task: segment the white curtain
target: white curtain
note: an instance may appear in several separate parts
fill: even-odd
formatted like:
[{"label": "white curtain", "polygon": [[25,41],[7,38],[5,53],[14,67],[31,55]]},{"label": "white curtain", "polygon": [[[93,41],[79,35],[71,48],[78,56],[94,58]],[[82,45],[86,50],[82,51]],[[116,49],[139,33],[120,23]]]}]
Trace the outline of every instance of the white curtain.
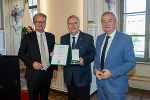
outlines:
[{"label": "white curtain", "polygon": [[29,26],[33,27],[33,25],[29,11],[29,8],[28,3],[25,3],[25,7],[22,18],[22,26],[24,27],[28,27]]}]

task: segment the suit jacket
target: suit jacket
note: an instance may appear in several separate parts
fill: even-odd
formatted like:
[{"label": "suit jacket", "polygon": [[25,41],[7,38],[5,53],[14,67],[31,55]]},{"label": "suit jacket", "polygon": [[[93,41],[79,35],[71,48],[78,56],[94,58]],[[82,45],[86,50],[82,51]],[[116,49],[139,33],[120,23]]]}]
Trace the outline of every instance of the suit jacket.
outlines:
[{"label": "suit jacket", "polygon": [[[112,93],[124,93],[128,91],[129,84],[128,86],[127,72],[128,72],[133,68],[134,68],[136,64],[136,60],[133,49],[133,45],[131,37],[123,33],[116,31],[116,33],[114,37],[110,47],[107,53],[107,55],[104,64],[104,69],[109,69],[111,73],[112,77],[108,78],[109,79],[97,80],[97,86],[98,88],[102,88],[102,87],[108,91]],[[94,62],[94,70],[96,69],[101,70],[100,62],[101,54],[100,55],[101,51],[102,44],[106,35],[107,34],[103,34],[97,37],[96,48],[96,54]]]},{"label": "suit jacket", "polygon": [[[39,76],[39,71],[34,69],[33,67],[33,63],[36,61],[41,63],[41,56],[38,42],[36,34],[36,32],[34,32],[24,35],[23,39],[22,39],[20,48],[18,54],[19,58],[26,64],[26,67],[25,78],[29,79],[32,78],[38,78]],[[53,34],[45,32],[46,40],[47,38],[47,43],[49,54],[53,51],[53,49],[55,42],[55,36]],[[53,70],[57,70],[57,66],[54,66],[52,64],[48,70],[51,69],[51,73],[52,71]],[[51,61],[51,57],[49,57],[49,61]]]},{"label": "suit jacket", "polygon": [[67,85],[70,85],[72,79],[72,77],[74,82],[77,87],[81,87],[89,85],[91,81],[91,67],[90,63],[93,61],[94,61],[95,54],[95,50],[93,38],[91,35],[81,32],[80,31],[79,36],[77,42],[75,46],[76,49],[79,49],[79,57],[82,57],[84,61],[84,66],[78,65],[72,65],[70,64],[71,62],[72,57],[70,41],[70,33],[67,34],[61,37],[61,44],[63,44],[70,45],[69,50],[67,64],[68,65],[64,66],[64,80]]}]

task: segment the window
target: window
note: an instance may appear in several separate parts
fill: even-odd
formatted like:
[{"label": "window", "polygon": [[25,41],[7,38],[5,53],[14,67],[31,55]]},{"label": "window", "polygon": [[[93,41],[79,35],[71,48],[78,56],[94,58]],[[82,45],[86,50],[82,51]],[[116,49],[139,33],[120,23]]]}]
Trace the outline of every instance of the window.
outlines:
[{"label": "window", "polygon": [[0,54],[2,54],[4,50],[4,46],[5,40],[4,42],[4,37],[3,24],[4,20],[3,22],[3,0],[1,0],[0,3]]},{"label": "window", "polygon": [[135,54],[138,62],[150,62],[150,24],[149,26],[150,22],[150,0],[122,0],[124,4],[123,15],[123,20],[124,18],[123,25],[123,31],[129,35],[131,35],[133,41]]},{"label": "window", "polygon": [[0,2],[0,30],[3,30],[3,4],[2,0]]},{"label": "window", "polygon": [[33,17],[37,12],[37,0],[28,0],[29,7],[29,11],[32,19],[33,19]]}]

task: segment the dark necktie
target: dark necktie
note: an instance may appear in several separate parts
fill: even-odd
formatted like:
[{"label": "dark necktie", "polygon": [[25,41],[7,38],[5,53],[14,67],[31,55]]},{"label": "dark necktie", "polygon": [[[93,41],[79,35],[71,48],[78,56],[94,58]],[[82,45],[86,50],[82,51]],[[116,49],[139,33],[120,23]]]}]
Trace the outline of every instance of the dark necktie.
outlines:
[{"label": "dark necktie", "polygon": [[108,40],[110,37],[111,36],[106,36],[106,38],[103,48],[101,58],[101,68],[103,71],[104,67],[105,54],[108,42]]},{"label": "dark necktie", "polygon": [[71,37],[73,38],[72,47],[73,50],[75,47],[75,37]]}]

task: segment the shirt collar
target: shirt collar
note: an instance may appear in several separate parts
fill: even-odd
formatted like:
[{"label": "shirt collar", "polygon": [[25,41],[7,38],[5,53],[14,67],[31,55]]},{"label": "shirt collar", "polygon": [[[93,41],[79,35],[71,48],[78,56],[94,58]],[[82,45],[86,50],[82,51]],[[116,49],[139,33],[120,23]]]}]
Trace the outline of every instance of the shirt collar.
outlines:
[{"label": "shirt collar", "polygon": [[70,33],[70,37],[72,38],[72,37],[76,37],[76,39],[79,35],[80,31],[78,31],[78,33],[74,36]]},{"label": "shirt collar", "polygon": [[36,31],[37,36],[38,35],[43,34],[42,36],[45,36],[45,32],[39,33],[41,32]]},{"label": "shirt collar", "polygon": [[[109,37],[113,39],[115,34],[116,34],[116,30],[111,34],[108,36],[111,36]],[[107,34],[106,35],[107,37]]]}]

